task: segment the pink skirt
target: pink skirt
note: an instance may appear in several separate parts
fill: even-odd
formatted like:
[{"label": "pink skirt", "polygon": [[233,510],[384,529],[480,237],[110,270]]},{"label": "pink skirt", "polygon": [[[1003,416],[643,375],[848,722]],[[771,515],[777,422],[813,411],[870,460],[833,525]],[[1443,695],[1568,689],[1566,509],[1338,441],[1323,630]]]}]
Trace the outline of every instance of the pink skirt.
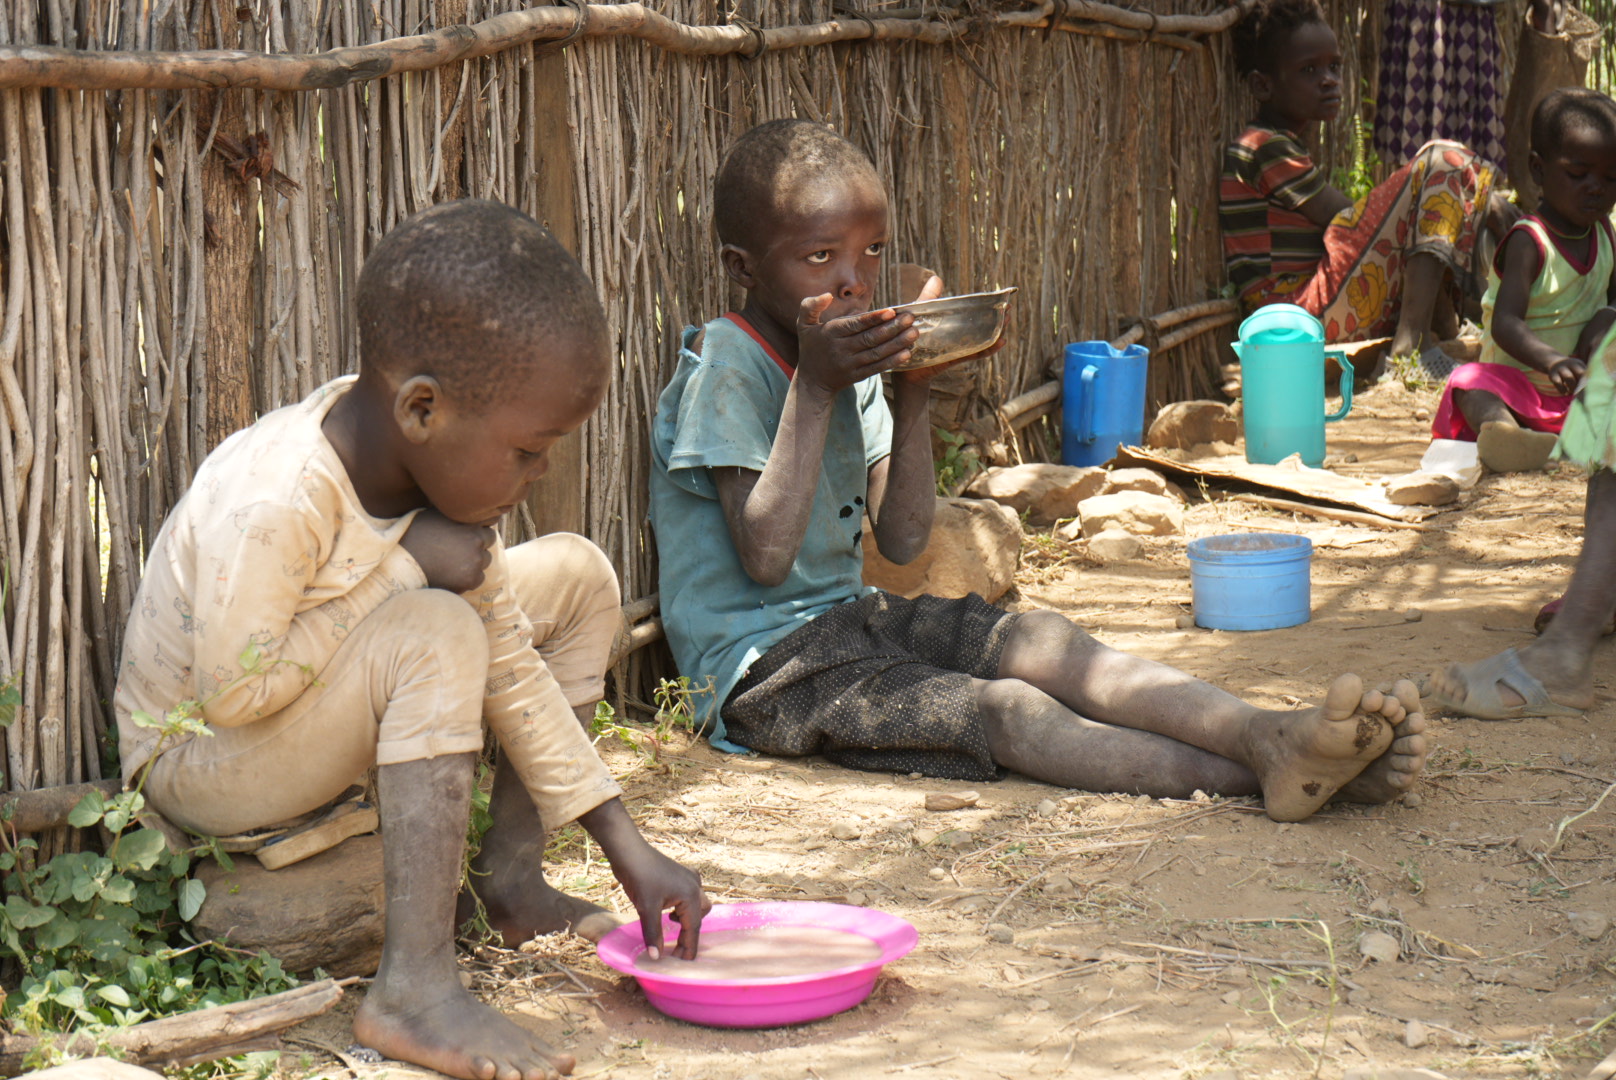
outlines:
[{"label": "pink skirt", "polygon": [[1523,426],[1532,430],[1558,434],[1574,399],[1574,395],[1554,396],[1545,394],[1536,387],[1524,371],[1507,365],[1487,363],[1466,363],[1455,369],[1448,380],[1432,424],[1433,438],[1473,441],[1478,438],[1453,400],[1455,390],[1482,390],[1496,395],[1521,419]]}]

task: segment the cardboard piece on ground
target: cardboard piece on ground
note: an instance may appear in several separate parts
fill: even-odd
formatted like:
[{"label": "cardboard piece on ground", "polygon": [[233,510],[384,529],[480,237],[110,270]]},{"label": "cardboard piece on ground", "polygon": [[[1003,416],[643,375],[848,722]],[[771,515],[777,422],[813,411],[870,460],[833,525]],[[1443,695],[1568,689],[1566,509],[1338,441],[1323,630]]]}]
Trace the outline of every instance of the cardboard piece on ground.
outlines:
[{"label": "cardboard piece on ground", "polygon": [[1306,467],[1295,454],[1276,465],[1248,463],[1243,456],[1226,456],[1179,460],[1139,447],[1122,447],[1115,460],[1119,466],[1129,465],[1150,468],[1178,476],[1193,486],[1196,481],[1254,489],[1259,494],[1267,492],[1321,505],[1362,511],[1398,522],[1418,522],[1442,512],[1439,508],[1395,505],[1386,497],[1385,485],[1342,476],[1328,470]]}]

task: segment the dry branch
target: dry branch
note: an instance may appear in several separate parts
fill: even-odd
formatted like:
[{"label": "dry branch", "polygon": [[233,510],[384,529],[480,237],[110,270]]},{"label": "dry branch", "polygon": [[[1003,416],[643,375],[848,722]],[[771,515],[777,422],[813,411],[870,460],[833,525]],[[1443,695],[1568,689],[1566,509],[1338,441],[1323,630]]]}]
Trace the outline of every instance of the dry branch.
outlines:
[{"label": "dry branch", "polygon": [[[324,980],[274,995],[167,1017],[95,1036],[81,1035],[66,1039],[58,1047],[66,1056],[85,1057],[116,1051],[122,1059],[142,1065],[165,1067],[193,1064],[278,1045],[278,1032],[328,1011],[344,994],[334,980]],[[40,1048],[42,1040],[30,1035],[6,1034],[0,1037],[0,1077],[21,1075],[27,1055]]]},{"label": "dry branch", "polygon": [[407,72],[419,72],[540,42],[579,37],[633,36],[671,52],[712,56],[738,53],[754,59],[766,52],[860,40],[915,41],[936,44],[957,40],[990,28],[1042,29],[1071,17],[1083,20],[1062,26],[1080,34],[1088,23],[1127,30],[1140,41],[1163,40],[1181,49],[1195,45],[1184,33],[1213,33],[1228,29],[1254,0],[1245,0],[1214,15],[1157,15],[1084,0],[1049,0],[1035,9],[979,15],[968,18],[852,18],[755,30],[745,26],[694,26],[677,22],[638,3],[541,7],[500,14],[476,23],[316,54],[276,54],[231,50],[175,52],[84,50],[45,46],[0,47],[0,86],[87,89],[221,89],[233,87],[296,91],[328,89]]},{"label": "dry branch", "polygon": [[122,790],[122,781],[114,779],[86,783],[50,787],[27,791],[12,792],[0,796],[0,819],[17,832],[27,834],[42,832],[66,826],[69,813],[92,790],[108,798]]}]

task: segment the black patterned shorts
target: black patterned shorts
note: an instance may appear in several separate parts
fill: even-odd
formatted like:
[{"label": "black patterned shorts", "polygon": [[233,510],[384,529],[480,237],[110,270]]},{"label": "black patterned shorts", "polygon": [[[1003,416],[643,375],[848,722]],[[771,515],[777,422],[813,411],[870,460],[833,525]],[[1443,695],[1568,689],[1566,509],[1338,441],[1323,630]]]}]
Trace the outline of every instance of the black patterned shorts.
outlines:
[{"label": "black patterned shorts", "polygon": [[973,679],[996,679],[1003,647],[1016,617],[987,603],[976,593],[958,600],[924,596],[915,599],[879,592],[831,609],[790,634],[760,657],[725,701],[721,713],[728,740],[761,753],[780,756],[820,755],[844,767],[885,772],[916,772],[949,779],[980,781],[997,778],[972,684]]}]

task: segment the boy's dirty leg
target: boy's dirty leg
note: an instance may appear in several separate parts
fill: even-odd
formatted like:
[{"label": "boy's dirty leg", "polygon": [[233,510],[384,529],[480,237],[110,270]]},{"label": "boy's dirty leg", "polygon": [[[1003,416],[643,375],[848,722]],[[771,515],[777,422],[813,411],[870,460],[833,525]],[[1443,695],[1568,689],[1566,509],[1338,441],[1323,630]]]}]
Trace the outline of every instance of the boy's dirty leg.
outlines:
[{"label": "boy's dirty leg", "polygon": [[468,888],[461,893],[456,919],[462,925],[474,916],[480,899],[490,928],[501,933],[505,947],[515,948],[537,935],[566,930],[595,942],[624,921],[600,906],[556,890],[545,879],[542,864],[545,847],[545,829],[535,804],[502,751],[498,752],[490,805],[493,822],[471,864]]},{"label": "boy's dirty leg", "polygon": [[475,772],[475,753],[465,753],[380,766],[378,773],[387,903],[382,964],[354,1020],[355,1039],[391,1058],[412,1062],[464,1080],[547,1080],[572,1071],[575,1059],[557,1051],[473,997],[461,984],[454,945],[456,895]]}]

